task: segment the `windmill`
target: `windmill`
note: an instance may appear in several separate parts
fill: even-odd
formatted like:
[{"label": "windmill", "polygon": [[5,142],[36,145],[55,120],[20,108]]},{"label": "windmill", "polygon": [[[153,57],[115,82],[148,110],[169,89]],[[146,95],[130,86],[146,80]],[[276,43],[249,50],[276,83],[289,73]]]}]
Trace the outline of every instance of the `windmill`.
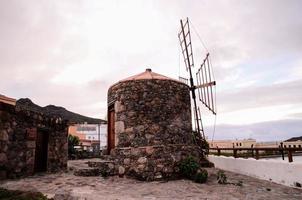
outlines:
[{"label": "windmill", "polygon": [[[184,78],[179,76],[179,80],[187,84],[189,83],[192,98],[193,102],[193,111],[195,127],[196,131],[203,141],[205,137],[201,116],[201,112],[196,99],[198,98],[199,102],[201,102],[212,114],[216,115],[216,106],[213,94],[213,90],[216,85],[213,75],[211,67],[210,56],[209,52],[208,52],[197,70],[196,69],[194,73],[194,61],[192,44],[190,26],[188,17],[185,21],[180,20],[181,28],[178,34],[181,50],[184,60],[186,71],[189,72],[189,79]],[[195,84],[194,77],[196,80],[196,86]]]}]

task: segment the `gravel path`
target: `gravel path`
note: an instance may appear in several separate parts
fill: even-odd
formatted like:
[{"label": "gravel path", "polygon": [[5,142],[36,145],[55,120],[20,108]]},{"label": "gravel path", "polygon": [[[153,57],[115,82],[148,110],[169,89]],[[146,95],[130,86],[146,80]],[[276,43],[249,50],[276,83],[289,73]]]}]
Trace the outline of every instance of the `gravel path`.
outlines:
[{"label": "gravel path", "polygon": [[0,182],[0,186],[9,189],[39,191],[47,195],[56,199],[65,199],[64,195],[68,194],[77,199],[104,199],[108,200],[113,199],[209,199],[213,200],[230,199],[270,199],[274,200],[281,199],[293,199],[302,200],[302,190],[288,187],[238,174],[226,172],[229,182],[234,183],[242,182],[243,186],[237,186],[232,184],[222,185],[217,183],[216,178],[217,169],[207,169],[209,173],[209,177],[206,184],[198,184],[188,180],[179,180],[164,182],[143,182],[128,178],[110,177],[105,179],[101,177],[79,177],[75,176],[70,173],[40,175],[18,180],[12,180]]}]

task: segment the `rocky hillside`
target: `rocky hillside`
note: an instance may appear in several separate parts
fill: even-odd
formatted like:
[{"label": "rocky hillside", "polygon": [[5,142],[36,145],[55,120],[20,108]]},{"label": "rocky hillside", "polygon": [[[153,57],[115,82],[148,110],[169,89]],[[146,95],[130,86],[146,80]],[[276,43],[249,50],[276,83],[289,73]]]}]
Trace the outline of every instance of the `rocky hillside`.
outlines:
[{"label": "rocky hillside", "polygon": [[42,113],[45,115],[51,116],[60,117],[64,120],[67,120],[73,123],[82,123],[86,122],[89,124],[107,123],[105,122],[107,121],[100,119],[87,117],[73,112],[69,111],[62,107],[59,107],[54,105],[50,105],[43,107],[41,107],[33,103],[30,99],[26,98],[20,98],[16,103],[16,107],[19,109],[25,110],[29,110]]},{"label": "rocky hillside", "polygon": [[300,141],[298,140],[302,141],[302,136],[298,137],[294,137],[287,140],[284,142],[287,142]]}]

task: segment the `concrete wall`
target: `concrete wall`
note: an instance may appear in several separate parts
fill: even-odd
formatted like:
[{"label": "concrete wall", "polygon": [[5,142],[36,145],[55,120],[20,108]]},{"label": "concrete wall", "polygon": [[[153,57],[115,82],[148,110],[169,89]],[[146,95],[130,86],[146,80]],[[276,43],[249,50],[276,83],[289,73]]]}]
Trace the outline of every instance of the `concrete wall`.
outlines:
[{"label": "concrete wall", "polygon": [[252,158],[246,159],[221,156],[217,156],[209,155],[208,159],[215,164],[215,167],[224,170],[238,173],[254,177],[265,180],[267,180],[284,185],[291,186],[295,186],[295,182],[302,184],[302,162],[296,162],[290,163],[272,160],[256,160]]}]

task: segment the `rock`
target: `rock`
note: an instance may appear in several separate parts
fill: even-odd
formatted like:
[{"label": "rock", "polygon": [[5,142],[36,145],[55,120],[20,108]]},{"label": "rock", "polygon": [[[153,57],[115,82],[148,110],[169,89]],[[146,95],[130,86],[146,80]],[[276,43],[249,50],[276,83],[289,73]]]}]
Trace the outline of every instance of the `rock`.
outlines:
[{"label": "rock", "polygon": [[116,134],[123,133],[125,130],[124,122],[122,121],[119,121],[115,122],[115,132]]},{"label": "rock", "polygon": [[130,164],[130,160],[131,159],[128,158],[124,159],[123,163],[126,165],[129,165]]},{"label": "rock", "polygon": [[126,128],[125,132],[127,133],[132,132],[133,132],[133,127],[129,128]]},{"label": "rock", "polygon": [[157,166],[156,164],[157,170],[161,171],[164,167],[164,165],[160,164],[158,164]]},{"label": "rock", "polygon": [[154,148],[150,146],[146,147],[146,153],[149,155],[153,153],[154,152]]},{"label": "rock", "polygon": [[154,138],[154,135],[150,134],[146,134],[145,137],[148,139],[146,140],[151,140],[149,139]]},{"label": "rock", "polygon": [[145,164],[147,162],[147,158],[145,157],[141,157],[137,160],[139,164]]},{"label": "rock", "polygon": [[0,133],[0,141],[8,141],[9,138],[6,130],[1,130]]},{"label": "rock", "polygon": [[144,125],[139,125],[135,127],[134,126],[134,130],[138,131],[139,132],[143,132],[145,128]]},{"label": "rock", "polygon": [[125,110],[125,105],[124,107],[121,103],[121,101],[116,101],[114,107],[116,108],[114,108],[116,113],[121,112]]},{"label": "rock", "polygon": [[6,163],[7,161],[7,157],[5,153],[0,153],[0,163],[3,164],[1,163]]},{"label": "rock", "polygon": [[110,170],[114,169],[115,165],[112,163],[108,163],[108,166]]},{"label": "rock", "polygon": [[132,111],[131,111],[129,112],[128,113],[128,117],[132,117],[136,115],[136,112]]},{"label": "rock", "polygon": [[118,171],[118,172],[120,176],[124,175],[125,171],[125,168],[123,166],[119,166]]},{"label": "rock", "polygon": [[93,176],[99,176],[101,174],[99,169],[93,168],[79,168],[81,169],[77,169],[74,171],[74,175],[77,176],[82,176],[86,177]]},{"label": "rock", "polygon": [[27,141],[26,144],[27,144],[27,148],[35,148],[36,146],[36,142],[34,141]]},{"label": "rock", "polygon": [[138,156],[140,152],[138,148],[131,148],[131,155],[136,156]]},{"label": "rock", "polygon": [[145,167],[145,165],[144,164],[140,164],[137,166],[137,170],[138,169],[142,171]]},{"label": "rock", "polygon": [[162,173],[160,172],[156,172],[158,173],[155,173],[154,179],[157,180],[159,180],[163,178]]}]

